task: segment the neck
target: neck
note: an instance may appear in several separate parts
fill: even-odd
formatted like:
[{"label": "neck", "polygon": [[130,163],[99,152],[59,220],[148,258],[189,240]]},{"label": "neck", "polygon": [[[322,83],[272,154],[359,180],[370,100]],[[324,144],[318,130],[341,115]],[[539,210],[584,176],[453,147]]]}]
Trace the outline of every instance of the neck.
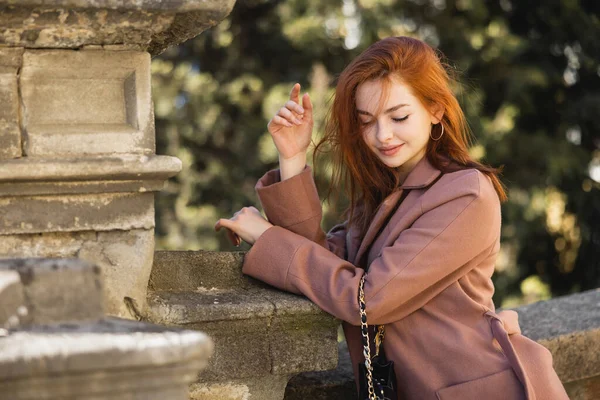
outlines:
[{"label": "neck", "polygon": [[401,185],[403,184],[410,173],[415,167],[420,160],[425,156],[425,150],[421,153],[416,155],[412,158],[397,168],[398,173],[399,183]]}]

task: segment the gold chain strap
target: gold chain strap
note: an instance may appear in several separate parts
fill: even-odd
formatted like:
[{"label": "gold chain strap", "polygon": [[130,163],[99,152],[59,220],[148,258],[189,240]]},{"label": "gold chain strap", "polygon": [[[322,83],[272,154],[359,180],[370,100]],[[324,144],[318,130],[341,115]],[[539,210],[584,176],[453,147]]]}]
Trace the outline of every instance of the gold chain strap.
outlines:
[{"label": "gold chain strap", "polygon": [[[367,321],[364,287],[364,282],[366,274],[362,275],[359,287],[359,307],[361,319],[361,331],[363,339],[363,354],[365,359],[365,363],[367,379],[369,400],[379,400],[379,397],[375,393],[374,385],[373,381],[371,359],[369,341],[369,337]],[[376,336],[376,355],[379,355],[379,347],[383,339],[385,334],[383,326],[379,326]],[[381,399],[385,398],[381,389]]]}]

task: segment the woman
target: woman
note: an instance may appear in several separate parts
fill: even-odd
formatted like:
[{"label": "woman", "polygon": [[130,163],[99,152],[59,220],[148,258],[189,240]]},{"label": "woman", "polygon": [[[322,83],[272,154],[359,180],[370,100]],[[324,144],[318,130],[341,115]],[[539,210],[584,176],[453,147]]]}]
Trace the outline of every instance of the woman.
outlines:
[{"label": "woman", "polygon": [[279,153],[280,168],[264,175],[255,186],[268,220],[253,207],[241,209],[230,219],[220,219],[214,228],[226,227],[231,240],[239,243],[239,237],[253,246],[246,255],[242,272],[284,290],[304,295],[327,312],[341,319],[354,368],[364,362],[358,300],[359,283],[365,272],[364,289],[368,324],[385,326],[384,352],[394,362],[399,399],[462,399],[568,399],[552,367],[552,356],[546,348],[521,335],[514,310],[496,314],[492,298],[494,288],[491,279],[500,245],[501,202],[507,199],[496,170],[473,161],[468,154],[468,131],[463,112],[450,89],[451,79],[435,51],[421,40],[397,36],[377,42],[355,59],[340,75],[324,138],[317,146],[330,145],[335,158],[334,189],[343,184],[351,201],[346,220],[325,234],[320,228],[322,209],[306,156],[312,133],[313,109],[308,94],[299,97],[300,85],[294,85],[289,100],[267,125]]}]

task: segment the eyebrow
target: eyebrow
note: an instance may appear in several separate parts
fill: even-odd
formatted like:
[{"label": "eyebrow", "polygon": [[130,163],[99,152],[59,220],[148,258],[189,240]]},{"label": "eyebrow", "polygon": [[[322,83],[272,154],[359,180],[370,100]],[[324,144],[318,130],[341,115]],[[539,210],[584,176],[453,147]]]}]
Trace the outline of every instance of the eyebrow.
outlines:
[{"label": "eyebrow", "polygon": [[[401,107],[408,106],[408,104],[400,104],[395,106],[394,106],[384,111],[385,114],[393,112],[401,108]],[[372,116],[373,115],[368,112],[363,110],[358,109],[357,111],[360,115],[361,114]]]}]

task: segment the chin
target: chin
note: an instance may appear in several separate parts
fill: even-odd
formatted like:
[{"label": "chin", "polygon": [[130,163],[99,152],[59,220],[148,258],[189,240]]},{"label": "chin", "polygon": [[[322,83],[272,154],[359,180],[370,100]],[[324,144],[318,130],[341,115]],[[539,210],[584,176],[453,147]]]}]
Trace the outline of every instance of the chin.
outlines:
[{"label": "chin", "polygon": [[404,161],[398,160],[398,161],[387,159],[381,159],[382,163],[388,167],[391,168],[397,168],[403,165],[404,163]]}]

